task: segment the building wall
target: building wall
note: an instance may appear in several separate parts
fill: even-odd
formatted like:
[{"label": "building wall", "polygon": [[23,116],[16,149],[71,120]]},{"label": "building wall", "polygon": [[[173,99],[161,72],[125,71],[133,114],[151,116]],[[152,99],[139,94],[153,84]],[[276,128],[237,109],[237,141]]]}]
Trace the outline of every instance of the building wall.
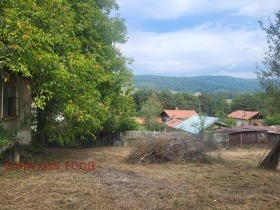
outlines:
[{"label": "building wall", "polygon": [[249,121],[247,120],[236,119],[236,126],[248,125],[249,123]]},{"label": "building wall", "polygon": [[262,125],[262,120],[260,119],[256,119],[252,118],[254,119],[246,120],[236,119],[236,126],[248,125],[252,125],[257,126]]},{"label": "building wall", "polygon": [[239,133],[229,134],[229,145],[230,147],[234,146],[238,146],[255,145],[266,144],[270,144],[271,142],[268,138],[267,140],[266,134],[262,132],[242,132],[244,133]]},{"label": "building wall", "polygon": [[268,141],[273,142],[278,141],[280,138],[280,134],[278,133],[268,133],[267,136]]},{"label": "building wall", "polygon": [[13,79],[13,84],[14,82],[17,86],[17,96],[20,100],[19,105],[19,116],[17,117],[4,117],[3,114],[3,106],[4,102],[3,95],[3,89],[4,81],[0,81],[0,120],[3,126],[13,132],[13,131],[17,130],[17,134],[16,138],[19,140],[21,145],[26,144],[28,144],[31,140],[31,124],[29,119],[27,118],[30,116],[31,104],[31,91],[30,86],[28,80],[18,77]]}]

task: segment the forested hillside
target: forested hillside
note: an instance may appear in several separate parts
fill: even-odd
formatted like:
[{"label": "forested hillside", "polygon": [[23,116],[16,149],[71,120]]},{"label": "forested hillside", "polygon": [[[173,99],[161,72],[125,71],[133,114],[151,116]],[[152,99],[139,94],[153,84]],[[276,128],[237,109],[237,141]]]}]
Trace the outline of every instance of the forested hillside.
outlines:
[{"label": "forested hillside", "polygon": [[134,84],[137,89],[143,89],[166,90],[170,90],[180,92],[203,92],[210,93],[224,91],[238,93],[254,93],[260,90],[260,87],[257,79],[245,79],[237,78],[226,76],[205,76],[183,77],[169,77],[163,76],[141,75],[134,75]]}]

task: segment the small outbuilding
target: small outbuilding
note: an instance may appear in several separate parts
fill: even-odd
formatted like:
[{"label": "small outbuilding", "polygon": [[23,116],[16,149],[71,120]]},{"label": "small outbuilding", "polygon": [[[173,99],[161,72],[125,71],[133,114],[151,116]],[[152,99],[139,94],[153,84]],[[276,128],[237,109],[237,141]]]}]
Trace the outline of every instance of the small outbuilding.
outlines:
[{"label": "small outbuilding", "polygon": [[216,136],[221,136],[225,139],[227,139],[223,141],[228,143],[228,147],[241,146],[265,145],[267,145],[272,143],[271,137],[269,139],[267,133],[272,132],[276,132],[278,129],[280,132],[280,128],[275,126],[258,126],[244,125],[242,126],[236,126],[238,127],[219,129],[215,131]]},{"label": "small outbuilding", "polygon": [[226,124],[219,121],[219,118],[203,116],[193,116],[176,126],[176,129],[180,129],[180,130],[194,134],[199,134],[202,129],[209,129],[214,130],[218,128],[224,127],[228,127]]},{"label": "small outbuilding", "polygon": [[246,125],[260,125],[261,123],[260,119],[261,117],[260,113],[257,111],[250,111],[240,110],[236,110],[228,115],[229,118],[232,118],[236,120],[236,124],[237,126]]}]

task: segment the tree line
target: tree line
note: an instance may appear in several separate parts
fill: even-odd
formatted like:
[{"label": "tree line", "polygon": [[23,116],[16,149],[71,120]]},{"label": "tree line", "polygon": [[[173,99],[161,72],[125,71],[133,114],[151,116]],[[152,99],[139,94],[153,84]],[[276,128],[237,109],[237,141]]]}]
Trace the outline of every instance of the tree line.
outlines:
[{"label": "tree line", "polygon": [[[144,89],[142,90],[138,90],[133,93],[133,97],[135,102],[136,110],[136,115],[144,118],[145,119],[155,119],[164,110],[173,110],[177,109],[182,110],[194,110],[198,113],[205,115],[214,117],[218,117],[232,124],[226,116],[231,112],[237,110],[258,111],[264,116],[268,115],[269,111],[267,106],[266,93],[244,94],[235,94],[233,98],[230,99],[226,97],[230,94],[222,93],[218,94],[200,93],[202,94],[197,96],[190,93],[178,93],[167,90],[161,91],[157,91],[149,89]],[[233,96],[232,94],[229,95]]]}]

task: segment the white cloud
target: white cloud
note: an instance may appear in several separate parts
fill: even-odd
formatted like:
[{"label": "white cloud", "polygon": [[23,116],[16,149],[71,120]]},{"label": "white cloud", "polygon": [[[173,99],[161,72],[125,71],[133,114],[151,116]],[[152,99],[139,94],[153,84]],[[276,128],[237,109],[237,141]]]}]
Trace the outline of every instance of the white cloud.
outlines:
[{"label": "white cloud", "polygon": [[183,15],[188,12],[190,12],[197,8],[201,6],[200,1],[186,0],[132,0],[134,1],[126,0],[117,0],[117,1],[121,8],[123,12],[127,13],[129,17],[130,16],[136,16],[144,18],[142,19],[149,18],[156,19],[177,18]]},{"label": "white cloud", "polygon": [[[225,0],[121,0],[116,0],[121,8],[121,13],[129,22],[128,34],[129,38],[128,42],[124,45],[120,46],[124,55],[135,59],[134,63],[131,67],[135,74],[154,74],[163,75],[186,76],[206,74],[227,75],[242,77],[255,77],[255,65],[263,59],[264,53],[267,46],[265,33],[258,28],[257,20],[262,20],[273,17],[276,10],[280,9],[280,0],[235,0],[233,1]],[[150,19],[154,19],[153,24],[156,25],[156,20],[160,20],[161,24],[166,20],[172,19],[174,24],[182,17],[186,18],[187,15],[188,21],[183,29],[174,31],[168,28],[159,31],[171,31],[164,33],[160,33],[145,31],[140,31]],[[195,26],[190,26],[189,22],[195,21],[201,17],[210,17],[209,22]],[[215,17],[221,17],[220,23],[216,23],[210,22],[212,15]],[[222,18],[225,17],[231,20],[229,25],[225,25],[227,21]],[[165,26],[159,24],[154,30]],[[238,22],[241,18],[243,22]],[[214,22],[217,18],[212,19]],[[239,16],[238,18],[232,16]]]},{"label": "white cloud", "polygon": [[226,0],[211,0],[213,1],[205,0],[117,0],[117,2],[121,8],[121,12],[126,14],[129,17],[133,17],[132,16],[145,19],[147,18],[152,19],[175,19],[180,17],[184,15],[203,14],[209,14],[213,12],[224,11],[231,11],[232,14],[237,15],[242,15],[254,17],[264,17],[273,15],[278,8],[279,10],[280,0],[236,0],[232,1]]},{"label": "white cloud", "polygon": [[233,70],[236,74],[239,71],[245,71],[242,73],[254,72],[256,69],[243,69],[249,66],[254,68],[256,63],[261,61],[263,57],[266,45],[265,39],[265,35],[262,31],[256,30],[247,31],[243,29],[235,30],[217,27],[208,23],[205,25],[190,29],[186,29],[178,31],[166,33],[136,32],[130,34],[130,39],[126,45],[121,46],[123,53],[127,56],[136,59],[132,68],[135,74],[148,74],[171,75],[176,75],[187,76],[201,74],[220,74],[219,71],[228,71],[228,75]]}]

